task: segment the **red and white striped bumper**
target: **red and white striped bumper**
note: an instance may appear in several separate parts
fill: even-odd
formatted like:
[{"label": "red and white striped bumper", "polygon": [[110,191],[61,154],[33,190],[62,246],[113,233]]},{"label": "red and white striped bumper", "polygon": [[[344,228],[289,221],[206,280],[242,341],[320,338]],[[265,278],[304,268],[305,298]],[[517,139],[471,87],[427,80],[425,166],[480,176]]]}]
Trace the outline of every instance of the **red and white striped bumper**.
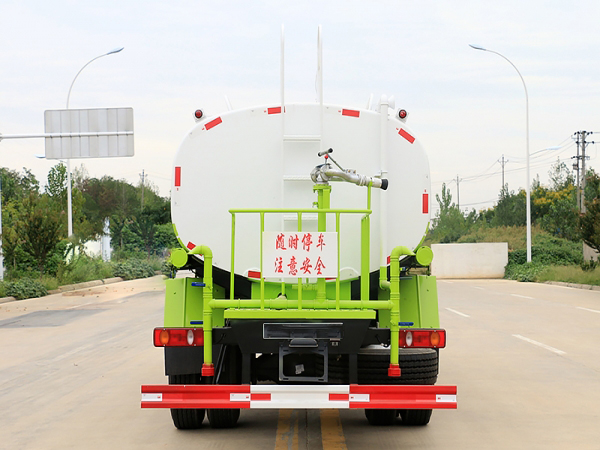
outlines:
[{"label": "red and white striped bumper", "polygon": [[325,408],[348,409],[360,408],[375,409],[457,409],[456,386],[384,385],[148,385],[141,388],[142,395],[141,408],[230,408],[253,409],[318,409]]}]

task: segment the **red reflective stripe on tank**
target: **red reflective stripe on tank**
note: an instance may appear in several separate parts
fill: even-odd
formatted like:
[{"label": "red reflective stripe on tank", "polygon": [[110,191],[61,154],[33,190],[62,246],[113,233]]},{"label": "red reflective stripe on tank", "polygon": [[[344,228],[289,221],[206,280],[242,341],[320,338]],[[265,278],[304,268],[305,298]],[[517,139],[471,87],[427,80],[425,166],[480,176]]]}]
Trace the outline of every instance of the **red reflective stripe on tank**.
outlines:
[{"label": "red reflective stripe on tank", "polygon": [[272,107],[267,109],[268,114],[280,114],[281,112],[281,107]]},{"label": "red reflective stripe on tank", "polygon": [[208,130],[209,130],[219,124],[222,123],[222,119],[219,117],[209,122],[205,125],[205,129]]},{"label": "red reflective stripe on tank", "polygon": [[429,212],[429,204],[428,193],[424,192],[422,198],[422,204],[423,214],[428,214]]},{"label": "red reflective stripe on tank", "polygon": [[415,138],[403,129],[400,129],[398,134],[403,137],[412,144],[415,140]]},{"label": "red reflective stripe on tank", "polygon": [[176,167],[175,168],[175,177],[174,184],[176,187],[180,187],[181,185],[181,168],[182,167],[178,166]]},{"label": "red reflective stripe on tank", "polygon": [[261,278],[261,272],[255,271],[249,271],[248,273],[248,277],[251,278],[257,278],[257,279]]},{"label": "red reflective stripe on tank", "polygon": [[250,396],[250,400],[253,401],[271,401],[271,393],[251,393]]},{"label": "red reflective stripe on tank", "polygon": [[388,256],[387,259],[387,264],[389,265],[391,262],[391,256]]},{"label": "red reflective stripe on tank", "polygon": [[347,393],[339,394],[341,393],[329,393],[329,401],[349,401],[349,399],[350,395]]},{"label": "red reflective stripe on tank", "polygon": [[197,246],[191,242],[188,242],[187,247],[187,248],[191,250],[195,248]]},{"label": "red reflective stripe on tank", "polygon": [[360,111],[356,110],[354,110],[342,109],[342,115],[346,116],[355,117],[359,117],[360,115]]}]

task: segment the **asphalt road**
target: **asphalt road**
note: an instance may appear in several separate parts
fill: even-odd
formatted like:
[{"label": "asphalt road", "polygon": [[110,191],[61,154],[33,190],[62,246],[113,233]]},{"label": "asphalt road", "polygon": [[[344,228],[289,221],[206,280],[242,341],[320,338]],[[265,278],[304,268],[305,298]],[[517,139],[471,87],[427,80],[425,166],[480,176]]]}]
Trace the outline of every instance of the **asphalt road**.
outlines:
[{"label": "asphalt road", "polygon": [[439,281],[441,323],[448,333],[448,347],[441,351],[439,384],[458,384],[458,410],[436,411],[427,427],[369,427],[362,411],[315,410],[243,411],[236,430],[212,430],[206,420],[203,429],[184,432],[174,429],[168,410],[141,410],[140,405],[140,384],[165,384],[162,351],[151,346],[152,327],[162,325],[163,283],[156,277],[0,305],[0,448],[13,449],[199,448],[208,449],[335,449],[397,448],[410,449],[600,449],[600,292],[545,285],[518,283],[504,280],[484,281]]}]

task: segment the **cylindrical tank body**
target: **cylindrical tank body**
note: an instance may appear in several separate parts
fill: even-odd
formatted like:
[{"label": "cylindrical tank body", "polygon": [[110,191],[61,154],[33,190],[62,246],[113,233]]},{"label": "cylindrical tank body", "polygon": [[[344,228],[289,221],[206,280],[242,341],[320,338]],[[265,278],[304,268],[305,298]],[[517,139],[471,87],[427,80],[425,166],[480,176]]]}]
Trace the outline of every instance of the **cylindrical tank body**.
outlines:
[{"label": "cylindrical tank body", "polygon": [[[381,129],[387,134],[383,140],[387,157],[389,188],[385,191],[372,189],[370,270],[375,271],[395,246],[402,245],[414,249],[419,246],[427,230],[430,216],[430,184],[428,160],[418,140],[410,130],[391,112],[382,128],[380,113],[367,110],[349,109],[338,106],[313,104],[286,104],[283,113],[279,106],[258,107],[228,112],[199,122],[186,136],[176,155],[173,172],[172,197],[172,219],[181,244],[189,249],[201,244],[210,247],[214,254],[213,264],[228,272],[231,266],[231,209],[312,208],[316,198],[310,178],[311,169],[325,161],[316,154],[322,149],[334,148],[333,157],[344,169],[354,169],[362,175],[375,176],[381,172]],[[245,276],[260,269],[260,226],[259,215],[236,215],[235,273]],[[356,278],[360,272],[360,215],[342,215],[340,237],[340,266],[342,279]],[[366,209],[367,188],[343,182],[332,182],[331,208]],[[297,214],[267,214],[264,228],[271,231],[294,231],[298,229]],[[380,250],[379,204],[381,196],[387,196],[387,245],[382,260]],[[317,214],[304,214],[302,226],[303,231],[317,231]],[[327,224],[328,231],[335,231],[335,217],[330,217]]]}]

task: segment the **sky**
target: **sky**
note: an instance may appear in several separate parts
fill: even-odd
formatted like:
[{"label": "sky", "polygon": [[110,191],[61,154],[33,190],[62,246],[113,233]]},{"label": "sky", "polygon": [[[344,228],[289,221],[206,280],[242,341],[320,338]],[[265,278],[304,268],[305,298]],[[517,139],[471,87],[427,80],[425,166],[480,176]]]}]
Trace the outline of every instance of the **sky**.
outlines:
[{"label": "sky", "polygon": [[[170,195],[173,158],[184,136],[194,125],[193,112],[200,107],[210,116],[227,111],[226,95],[234,109],[278,103],[280,95],[280,33],[284,24],[286,101],[316,101],[317,26],[322,25],[324,102],[350,107],[366,107],[370,96],[395,96],[396,105],[409,111],[407,124],[423,145],[429,158],[434,195],[446,183],[456,203],[459,195],[461,210],[484,209],[495,204],[502,184],[502,155],[505,160],[505,183],[514,191],[525,187],[526,124],[525,91],[515,68],[496,54],[470,49],[470,43],[501,53],[515,65],[523,76],[529,96],[529,131],[532,181],[536,176],[547,185],[549,169],[560,158],[570,169],[577,149],[572,135],[577,131],[600,132],[600,3],[592,1],[427,1],[204,1],[175,1],[129,0],[85,2],[70,0],[37,1],[3,0],[0,6],[0,132],[5,135],[43,133],[45,110],[64,109],[70,84],[79,70],[91,59],[121,46],[124,51],[95,60],[78,77],[71,93],[70,108],[133,107],[135,120],[135,157],[72,161],[72,168],[83,166],[90,177],[110,176],[138,185],[142,172],[164,197]],[[35,157],[44,153],[44,139],[0,140],[0,166],[15,170],[30,169],[44,186],[48,171],[56,162]],[[588,166],[599,170],[598,143],[587,146]]]}]

